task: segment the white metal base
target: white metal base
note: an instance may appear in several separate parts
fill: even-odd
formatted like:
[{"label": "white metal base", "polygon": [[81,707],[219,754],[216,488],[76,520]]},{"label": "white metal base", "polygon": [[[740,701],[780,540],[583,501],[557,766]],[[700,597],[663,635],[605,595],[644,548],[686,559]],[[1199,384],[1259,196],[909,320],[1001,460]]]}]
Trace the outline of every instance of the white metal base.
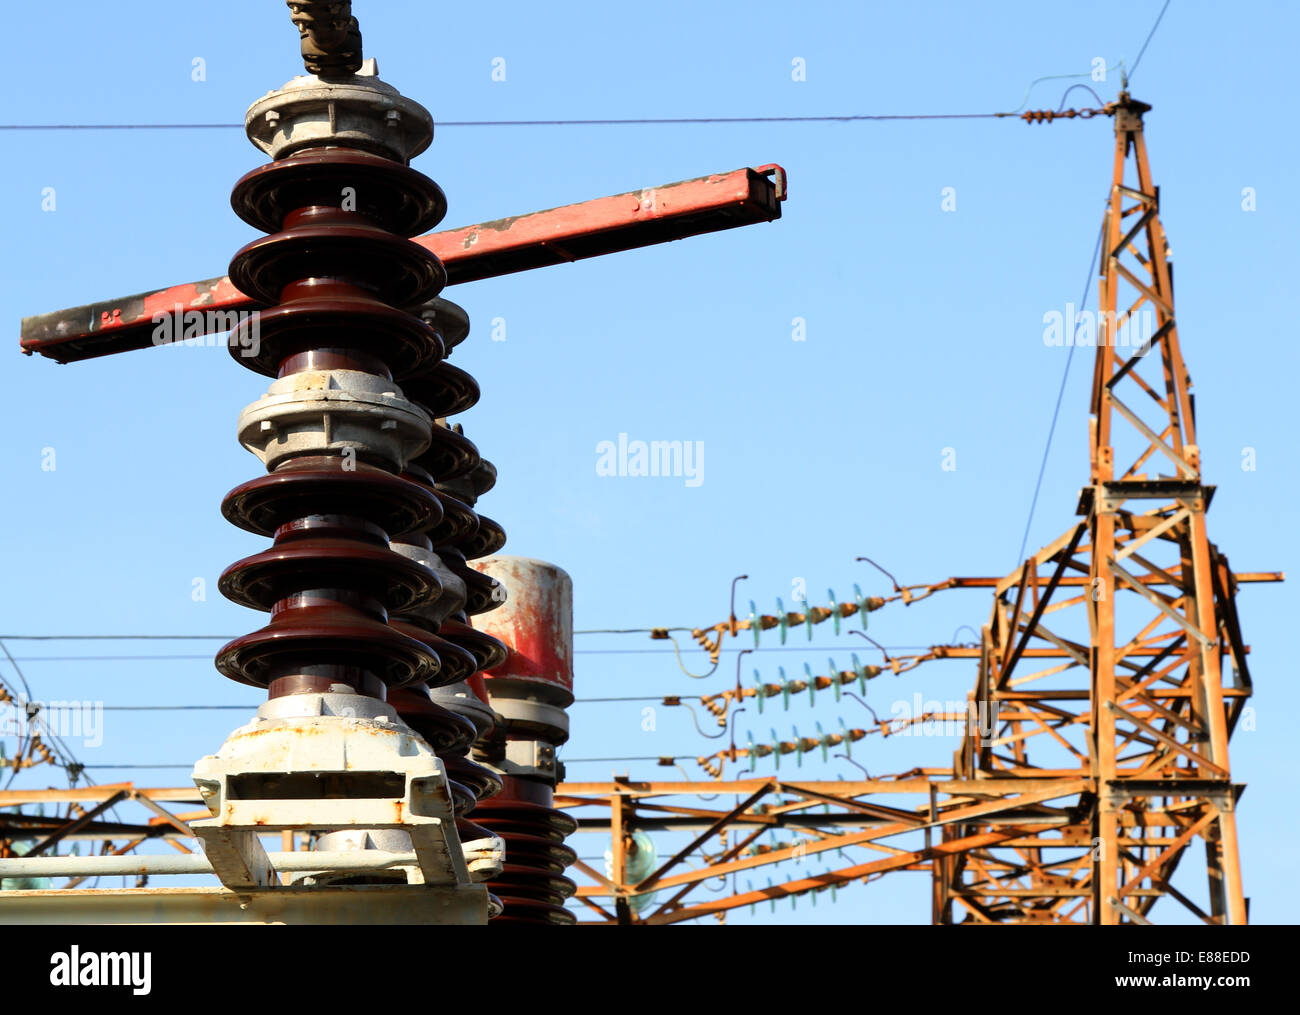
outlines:
[{"label": "white metal base", "polygon": [[[288,695],[263,703],[254,721],[234,731],[216,754],[199,759],[192,775],[213,817],[189,822],[222,884],[237,892],[273,886],[276,873],[258,839],[261,834],[283,830],[357,833],[356,845],[383,838],[385,850],[356,849],[358,855],[374,854],[379,862],[387,859],[386,850],[413,851],[418,862],[406,869],[408,882],[455,886],[469,883],[470,877],[454,825],[453,809],[444,766],[418,734],[403,723],[390,705],[364,696],[342,693]],[[337,796],[313,779],[341,781],[370,775],[391,776],[401,784],[383,795]],[[298,778],[294,793],[279,796],[275,787],[281,780]]]}]

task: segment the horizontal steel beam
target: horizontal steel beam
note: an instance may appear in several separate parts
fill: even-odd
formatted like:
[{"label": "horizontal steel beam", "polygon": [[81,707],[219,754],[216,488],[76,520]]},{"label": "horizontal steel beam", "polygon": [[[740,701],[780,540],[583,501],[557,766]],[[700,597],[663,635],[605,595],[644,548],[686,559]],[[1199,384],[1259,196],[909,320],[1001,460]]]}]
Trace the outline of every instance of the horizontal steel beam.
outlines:
[{"label": "horizontal steel beam", "polygon": [[[214,874],[213,867],[207,857],[200,853],[155,855],[26,857],[0,859],[0,877],[46,877],[170,875]],[[365,871],[419,866],[415,852],[393,853],[379,850],[309,851],[268,852],[267,856],[276,872],[318,872]]]},{"label": "horizontal steel beam", "polygon": [[[725,823],[726,828],[749,828],[764,827],[774,831],[780,829],[814,829],[832,830],[837,826],[858,828],[884,825],[890,823],[881,817],[856,813],[825,814],[820,812],[816,814],[761,814],[745,813]],[[648,831],[699,831],[713,827],[718,820],[705,817],[651,815],[639,812],[634,815],[625,815],[623,821],[625,829]],[[597,832],[609,834],[612,822],[607,818],[579,818],[576,833]]]},{"label": "horizontal steel beam", "polygon": [[[780,218],[786,191],[785,171],[777,165],[767,165],[755,169],[745,168],[430,234],[414,240],[444,262],[449,286],[646,246]],[[66,363],[151,347],[159,321],[179,308],[203,313],[193,330],[186,321],[185,339],[228,330],[230,319],[219,316],[260,308],[223,276],[23,319],[21,327],[21,348],[26,355],[35,353]],[[168,336],[180,336],[180,327],[168,329]]]},{"label": "horizontal steel beam", "polygon": [[[753,830],[762,828],[773,831],[779,830],[814,829],[834,833],[837,828],[857,828],[882,827],[891,824],[886,819],[862,814],[818,814],[812,815],[741,815],[725,823],[724,828]],[[639,813],[623,818],[624,829],[643,831],[700,831],[713,827],[716,822],[704,818],[648,816]],[[1070,822],[1066,816],[1046,816],[1014,809],[1014,803],[1006,813],[985,819],[982,823],[991,825],[1032,823],[1041,826],[1065,825]],[[610,834],[612,826],[608,819],[579,819],[576,834],[585,832]],[[923,830],[924,824],[918,823],[915,830]]]},{"label": "horizontal steel beam", "polygon": [[0,807],[4,807],[32,803],[59,802],[94,802],[108,799],[121,789],[129,789],[133,796],[145,797],[156,802],[177,802],[201,804],[203,800],[195,786],[135,789],[132,783],[120,783],[78,787],[64,790],[52,789],[0,790]]},{"label": "horizontal steel beam", "polygon": [[[565,782],[556,787],[557,806],[577,806],[574,802],[560,798],[587,797],[608,797],[612,795],[647,796],[721,794],[750,794],[769,783],[784,793],[797,795],[801,789],[842,798],[852,798],[874,793],[911,793],[927,795],[932,785],[937,793],[958,796],[990,796],[1046,790],[1060,785],[1061,780],[1054,778],[1018,778],[965,780],[912,778],[892,780],[882,779],[847,781],[799,781],[757,777],[749,779],[728,781],[672,781]],[[581,803],[595,805],[602,803],[598,798]]]},{"label": "horizontal steel beam", "polygon": [[[158,838],[172,834],[175,830],[164,824],[150,825],[141,825],[119,822],[90,822],[77,830],[60,836],[60,841],[76,840],[83,841],[95,841],[118,837]],[[8,814],[0,816],[0,840],[31,839],[47,836],[68,826],[69,819]]]},{"label": "horizontal steel beam", "polygon": [[[995,588],[1008,580],[1008,576],[996,577],[956,577],[950,580],[953,588]],[[1238,583],[1265,583],[1286,581],[1284,571],[1272,572],[1238,572],[1233,576]],[[1064,586],[1090,586],[1092,579],[1086,575],[1075,575],[1062,577],[1057,585]],[[1140,580],[1144,585],[1163,585],[1171,584],[1159,576],[1143,575]],[[1020,573],[1018,568],[1010,577],[1016,577]]]},{"label": "horizontal steel beam", "polygon": [[158,888],[103,890],[29,890],[0,892],[0,924],[187,924],[394,925],[483,925],[487,923],[487,891],[484,886],[434,887],[419,885],[371,886],[284,887],[237,893],[224,888]]}]

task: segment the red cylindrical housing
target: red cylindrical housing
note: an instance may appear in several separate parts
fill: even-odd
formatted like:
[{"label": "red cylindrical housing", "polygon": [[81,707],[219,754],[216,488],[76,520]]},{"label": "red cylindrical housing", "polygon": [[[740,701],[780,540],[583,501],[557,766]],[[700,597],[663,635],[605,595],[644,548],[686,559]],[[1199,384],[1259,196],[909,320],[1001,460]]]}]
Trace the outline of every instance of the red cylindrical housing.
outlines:
[{"label": "red cylindrical housing", "polygon": [[505,680],[528,685],[556,704],[566,706],[573,701],[573,588],[570,576],[554,564],[525,557],[498,555],[470,562],[472,567],[495,578],[505,586],[508,598],[500,607],[476,620],[476,627],[504,642],[510,648],[506,662],[486,673],[489,694],[493,693],[494,681]]}]

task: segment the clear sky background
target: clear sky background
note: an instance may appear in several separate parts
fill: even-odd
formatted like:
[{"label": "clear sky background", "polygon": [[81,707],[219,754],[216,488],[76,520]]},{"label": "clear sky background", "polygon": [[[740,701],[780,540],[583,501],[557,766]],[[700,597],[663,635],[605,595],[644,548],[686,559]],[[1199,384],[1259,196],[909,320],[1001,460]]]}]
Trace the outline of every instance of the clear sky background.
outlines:
[{"label": "clear sky background", "polygon": [[[1018,120],[442,129],[416,165],[447,191],[450,227],[773,160],[788,169],[791,193],[780,222],[464,286],[446,293],[468,309],[476,330],[454,356],[485,392],[462,422],[501,478],[480,507],[506,527],[509,552],[555,561],[574,577],[578,629],[708,625],[726,617],[729,580],[745,572],[738,599],[771,613],[802,578],[814,603],[889,586],[854,557],[870,555],[906,582],[1009,572],[1017,557],[1067,351],[1043,345],[1043,315],[1079,298],[1110,179],[1112,120],[1028,126]],[[20,317],[224,273],[231,254],[256,234],[228,209],[230,185],[264,157],[235,130],[1,132],[0,314],[11,336],[3,366],[2,635],[75,634],[234,635],[262,626],[263,616],[225,602],[214,586],[223,567],[265,544],[220,518],[222,494],[262,469],[235,441],[235,416],[266,387],[218,347],[151,350],[63,367],[17,353]],[[651,6],[357,2],[367,55],[379,58],[381,76],[446,120],[989,112],[1018,108],[1032,79],[1136,59],[1159,3],[752,3],[743,7],[670,1]],[[1177,270],[1179,331],[1196,389],[1205,482],[1218,485],[1208,530],[1238,570],[1298,570],[1292,325],[1298,222],[1291,72],[1298,17],[1291,3],[1174,1],[1133,79],[1132,93],[1149,103],[1147,141]],[[14,51],[0,70],[7,123],[240,122],[246,105],[301,71],[294,28],[276,0],[178,6],[153,0],[128,4],[18,5],[5,12]],[[1239,814],[1246,888],[1255,922],[1291,922],[1297,901],[1294,727],[1300,699],[1284,649],[1298,611],[1294,584],[1244,587],[1238,601],[1256,683],[1256,729],[1232,740],[1233,777],[1248,784]],[[8,643],[38,699],[101,699],[107,704],[256,704],[260,696],[215,674],[213,641]],[[244,720],[244,711],[108,712],[102,746],[69,745],[86,765],[191,765]],[[736,640],[712,679],[692,681],[645,635],[579,636],[576,685],[580,698],[716,692],[733,680]],[[640,703],[576,703],[568,759],[711,753],[682,709],[658,708],[649,732]],[[1029,541],[1031,551],[1068,527],[1087,468],[1088,354],[1074,359]],[[971,590],[873,614],[872,636],[893,647],[969,640],[989,613],[989,595]],[[928,922],[928,876],[901,873],[818,900],[819,922]],[[704,442],[703,480],[598,477],[595,445],[619,437]],[[767,679],[863,654],[863,641],[823,629],[744,659]],[[885,715],[896,700],[964,698],[976,664],[950,661],[872,685],[870,701]],[[956,737],[870,738],[853,754],[873,775],[950,762]],[[739,720],[757,736],[862,722],[862,708],[825,697]],[[679,778],[650,762],[572,762],[570,778]],[[90,769],[95,780],[182,785],[186,768]],[[814,919],[804,902],[760,908],[755,921]],[[1192,853],[1175,883],[1204,898],[1200,853]],[[1055,109],[1068,80],[1036,85],[1030,107]],[[802,775],[852,778],[853,765],[807,760]],[[576,840],[583,857],[599,857],[607,842],[591,835]],[[59,773],[42,769],[14,785],[63,784]],[[1091,86],[1108,102],[1120,88],[1116,71]],[[1184,921],[1178,905],[1164,902],[1156,919]],[[1242,188],[1255,188],[1257,211],[1242,211]],[[492,81],[493,58],[505,57],[506,81]],[[505,341],[490,341],[492,319],[504,319]],[[193,579],[206,580],[207,601],[192,600]],[[42,470],[43,448],[55,448],[57,469]],[[805,320],[806,342],[792,341],[793,319]],[[946,187],[955,188],[956,211],[940,209]]]}]

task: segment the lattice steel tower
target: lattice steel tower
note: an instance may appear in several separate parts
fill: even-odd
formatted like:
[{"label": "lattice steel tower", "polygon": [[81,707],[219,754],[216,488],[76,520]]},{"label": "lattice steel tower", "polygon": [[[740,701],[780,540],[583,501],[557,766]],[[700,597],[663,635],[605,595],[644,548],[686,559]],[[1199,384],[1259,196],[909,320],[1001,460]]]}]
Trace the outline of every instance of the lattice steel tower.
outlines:
[{"label": "lattice steel tower", "polygon": [[[935,864],[935,890],[941,922],[955,922],[954,901],[975,921],[1143,923],[1158,898],[1169,894],[1206,922],[1239,924],[1247,921],[1234,809],[1242,789],[1231,780],[1227,742],[1252,690],[1234,602],[1238,577],[1206,535],[1205,515],[1215,488],[1203,485],[1192,388],[1180,345],[1174,307],[1173,271],[1145,146],[1142,115],[1151,107],[1123,93],[1105,110],[1115,118],[1113,177],[1103,231],[1090,424],[1091,477],[1078,502],[1082,520],[1002,580],[983,642],[976,698],[999,706],[996,735],[969,738],[957,758],[957,774],[968,779],[1017,777],[1059,786],[1070,805],[1026,811],[1013,829],[1004,823],[950,826],[946,839],[1001,831],[1001,841]],[[1176,865],[1196,838],[1203,840],[1209,883],[1209,913],[1168,883]]]}]

